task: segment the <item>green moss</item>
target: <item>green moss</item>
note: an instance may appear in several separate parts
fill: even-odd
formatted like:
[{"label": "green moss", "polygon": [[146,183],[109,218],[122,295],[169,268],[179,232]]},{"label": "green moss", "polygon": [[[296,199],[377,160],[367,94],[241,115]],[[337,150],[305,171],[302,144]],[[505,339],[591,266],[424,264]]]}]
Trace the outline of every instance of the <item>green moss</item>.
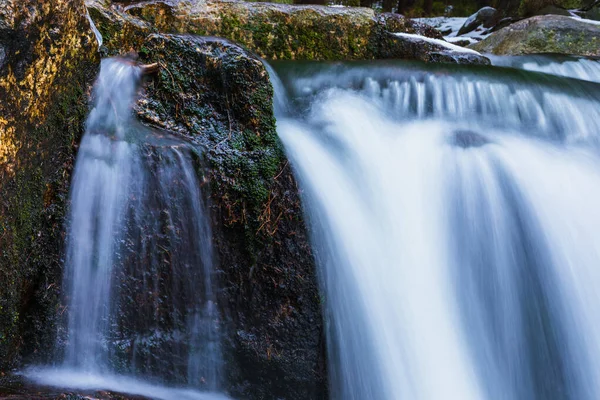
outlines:
[{"label": "green moss", "polygon": [[[264,212],[270,198],[275,177],[284,162],[284,153],[277,137],[272,106],[273,91],[262,63],[238,47],[225,42],[195,37],[165,36],[154,35],[146,42],[142,56],[144,62],[159,62],[165,66],[158,78],[148,89],[148,104],[139,115],[158,115],[164,127],[186,133],[206,148],[205,157],[212,171],[211,180],[212,201],[219,209],[223,225],[240,232],[248,258],[252,259],[270,238],[261,231]],[[235,20],[231,19],[229,27],[235,29]],[[258,25],[254,33],[263,32]]]},{"label": "green moss", "polygon": [[[51,0],[52,6],[48,8],[41,7],[42,3],[26,0],[21,12],[33,13],[13,34],[22,39],[24,45],[14,57],[7,60],[10,67],[3,70],[4,74],[18,71],[16,82],[0,73],[0,115],[9,119],[9,126],[21,147],[14,157],[12,173],[6,171],[6,165],[0,164],[0,190],[3,194],[3,201],[0,205],[0,280],[3,284],[0,288],[0,370],[14,366],[22,356],[46,357],[51,352],[56,330],[58,296],[61,278],[61,259],[67,188],[74,156],[73,145],[81,135],[87,107],[87,90],[99,62],[96,52],[96,44],[85,16],[83,3],[78,1],[66,2]],[[35,82],[35,88],[28,88],[28,82]]]}]

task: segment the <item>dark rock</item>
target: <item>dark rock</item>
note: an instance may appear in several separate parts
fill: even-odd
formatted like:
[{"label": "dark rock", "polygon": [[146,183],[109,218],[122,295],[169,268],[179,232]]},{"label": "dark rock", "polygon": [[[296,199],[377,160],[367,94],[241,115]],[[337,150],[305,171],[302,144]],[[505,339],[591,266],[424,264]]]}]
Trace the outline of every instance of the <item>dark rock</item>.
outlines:
[{"label": "dark rock", "polygon": [[495,22],[494,26],[489,29],[486,33],[491,33],[497,31],[514,23],[519,20],[510,17],[506,17],[499,20],[499,21]]},{"label": "dark rock", "polygon": [[80,390],[76,391],[63,388],[48,387],[35,385],[27,381],[22,376],[11,374],[0,377],[0,399],[5,400],[107,400],[151,400],[147,397],[97,390]]},{"label": "dark rock", "polygon": [[481,147],[484,145],[489,143],[489,140],[481,134],[468,130],[457,130],[453,132],[451,142],[455,146],[463,148]]},{"label": "dark rock", "polygon": [[516,55],[542,53],[549,53],[584,56],[600,56],[600,26],[577,20],[569,17],[552,15],[534,17],[517,22],[494,33],[484,40],[471,46],[471,48],[484,53],[490,53],[498,55]]},{"label": "dark rock", "polygon": [[390,45],[386,47],[388,41],[384,36],[380,41],[380,53],[388,58],[399,58],[419,60],[424,62],[445,63],[470,64],[488,65],[491,62],[487,58],[479,54],[466,50],[464,51],[452,50],[442,43],[429,41],[424,38],[417,36],[397,36],[387,33],[391,36],[395,36]]},{"label": "dark rock", "polygon": [[539,13],[547,7],[555,7],[567,10],[580,9],[594,0],[499,0],[497,7],[498,11],[494,19],[498,21],[504,18],[512,18],[516,20],[537,15],[543,15]]},{"label": "dark rock", "polygon": [[473,31],[477,28],[481,26],[488,28],[492,26],[493,19],[496,14],[496,9],[489,7],[484,7],[468,18],[463,25],[459,30],[457,34],[459,36],[466,34]]},{"label": "dark rock", "polygon": [[471,43],[471,41],[467,40],[457,40],[459,41],[454,41],[453,44],[459,46],[467,48]]},{"label": "dark rock", "polygon": [[155,128],[177,132],[204,147],[211,193],[214,245],[219,258],[221,287],[219,302],[225,318],[223,325],[226,362],[225,382],[234,397],[248,399],[318,399],[326,397],[322,315],[314,263],[303,219],[298,188],[276,133],[272,104],[273,93],[265,67],[259,59],[228,40],[191,36],[152,35],[142,45],[141,61],[147,63],[158,62],[162,67],[155,79],[151,81],[136,108],[140,119]]},{"label": "dark rock", "polygon": [[0,0],[0,193],[0,312],[0,371],[17,365],[23,357],[41,362],[48,359],[53,347],[59,304],[64,215],[69,179],[74,159],[75,145],[82,134],[87,110],[87,91],[96,73],[98,64],[97,44],[88,22],[83,0]]},{"label": "dark rock", "polygon": [[534,15],[538,16],[541,15],[560,15],[570,17],[571,15],[569,11],[563,8],[558,7],[554,5],[549,5],[545,7],[534,13]]},{"label": "dark rock", "polygon": [[593,20],[600,21],[600,1],[597,1],[585,6],[575,12],[580,16],[580,17]]}]

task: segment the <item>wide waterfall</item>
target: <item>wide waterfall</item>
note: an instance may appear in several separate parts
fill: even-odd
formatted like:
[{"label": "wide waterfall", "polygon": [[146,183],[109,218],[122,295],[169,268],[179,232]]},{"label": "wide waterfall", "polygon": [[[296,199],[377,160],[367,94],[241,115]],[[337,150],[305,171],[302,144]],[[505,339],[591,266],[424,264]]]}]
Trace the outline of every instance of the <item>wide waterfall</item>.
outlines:
[{"label": "wide waterfall", "polygon": [[219,316],[216,306],[210,224],[201,187],[202,176],[201,153],[194,145],[182,139],[146,128],[134,120],[132,108],[141,79],[141,69],[126,59],[105,59],[94,92],[95,105],[88,118],[86,132],[80,144],[72,185],[65,268],[66,308],[68,315],[68,329],[62,367],[30,370],[27,374],[40,383],[70,388],[114,390],[162,399],[220,399],[225,397],[213,393],[220,388],[221,359],[219,337]]},{"label": "wide waterfall", "polygon": [[563,77],[504,68],[433,67],[399,62],[360,64],[278,64],[273,78],[278,98],[278,130],[303,188],[306,212],[312,223],[312,235],[324,290],[332,399],[381,400],[497,399],[516,400],[600,399],[600,293],[600,249],[595,235],[600,222],[600,155],[598,151],[600,128],[600,84],[564,77],[580,71],[589,72],[596,62],[584,60],[579,64],[544,63],[527,59],[519,67],[550,72]]}]

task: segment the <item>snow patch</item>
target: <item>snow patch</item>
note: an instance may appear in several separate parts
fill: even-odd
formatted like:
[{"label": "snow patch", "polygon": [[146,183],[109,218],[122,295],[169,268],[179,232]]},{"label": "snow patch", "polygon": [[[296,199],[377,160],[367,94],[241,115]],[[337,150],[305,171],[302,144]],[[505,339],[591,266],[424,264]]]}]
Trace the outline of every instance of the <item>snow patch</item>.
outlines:
[{"label": "snow patch", "polygon": [[430,38],[423,36],[414,34],[404,33],[395,33],[395,35],[399,37],[404,38],[411,40],[420,40],[439,45],[447,49],[452,52],[467,53],[477,55],[481,55],[480,53],[474,50],[466,48],[438,39]]},{"label": "snow patch", "polygon": [[463,25],[464,25],[468,18],[464,17],[434,17],[432,18],[416,18],[415,21],[426,24],[445,33],[449,30],[451,31],[444,38],[447,40],[454,37],[462,39],[468,40],[472,43],[479,41],[488,37],[491,33],[483,33],[484,29],[485,28],[479,27],[472,31],[458,37],[458,32]]},{"label": "snow patch", "polygon": [[464,24],[467,18],[461,17],[435,17],[431,18],[418,18],[414,19],[415,21],[426,24],[435,28],[443,32],[450,30],[452,31],[447,36],[456,36],[458,31]]}]

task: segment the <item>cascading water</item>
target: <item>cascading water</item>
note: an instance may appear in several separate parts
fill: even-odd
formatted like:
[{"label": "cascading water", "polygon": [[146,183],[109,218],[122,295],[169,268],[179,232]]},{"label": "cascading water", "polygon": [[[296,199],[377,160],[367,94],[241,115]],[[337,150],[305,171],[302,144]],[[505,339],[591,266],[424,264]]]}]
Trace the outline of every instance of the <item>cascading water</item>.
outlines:
[{"label": "cascading water", "polygon": [[528,55],[524,56],[507,57],[503,56],[492,56],[491,59],[494,65],[510,67],[547,73],[549,74],[575,78],[595,82],[600,82],[600,60],[596,59],[589,59],[580,57],[566,56]]},{"label": "cascading water", "polygon": [[274,76],[278,100],[278,130],[302,185],[324,290],[330,361],[332,399],[385,399],[436,400],[442,399],[581,400],[600,398],[600,298],[596,289],[600,284],[600,248],[594,234],[600,223],[600,160],[598,149],[600,87],[594,83],[502,68],[430,67],[404,63],[362,64],[275,65],[281,76]]},{"label": "cascading water", "polygon": [[[218,321],[213,282],[213,263],[210,228],[199,181],[199,154],[192,144],[170,135],[155,132],[136,123],[131,111],[141,76],[140,68],[123,59],[107,59],[102,62],[100,75],[95,86],[95,106],[90,114],[79,151],[72,184],[65,270],[65,284],[68,300],[68,335],[63,366],[59,368],[29,371],[28,375],[40,383],[65,387],[114,390],[165,399],[221,399],[226,397],[212,393],[219,388],[221,359],[219,342]],[[154,383],[146,383],[122,375],[143,378]],[[166,383],[180,387],[179,389],[162,387]]]}]

